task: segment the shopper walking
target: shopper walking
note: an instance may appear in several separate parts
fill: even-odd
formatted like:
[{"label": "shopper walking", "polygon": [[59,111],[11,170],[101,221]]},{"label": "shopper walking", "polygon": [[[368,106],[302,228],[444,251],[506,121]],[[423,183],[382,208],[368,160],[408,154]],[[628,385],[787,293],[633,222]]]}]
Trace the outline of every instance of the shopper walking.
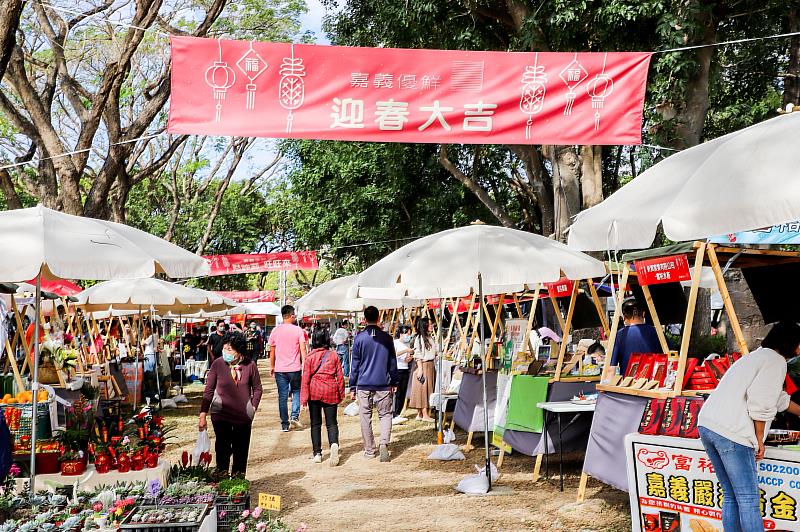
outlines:
[{"label": "shopper walking", "polygon": [[701,441],[712,463],[724,495],[722,510],[723,530],[728,531],[759,532],[764,530],[759,500],[760,496],[756,462],[762,460],[765,454],[764,439],[777,412],[785,411],[800,416],[800,406],[794,403],[783,389],[787,368],[786,360],[800,354],[800,324],[783,322],[775,325],[763,340],[761,347],[734,363],[724,375],[701,409],[698,420]]},{"label": "shopper walking", "polygon": [[394,341],[398,372],[398,382],[397,391],[394,395],[394,416],[392,421],[393,425],[400,424],[408,420],[402,416],[407,394],[409,379],[409,364],[413,359],[414,349],[410,347],[411,339],[411,329],[409,325],[398,326],[397,337]]},{"label": "shopper walking", "polygon": [[199,418],[199,431],[207,430],[207,416],[210,412],[216,438],[215,451],[218,470],[227,474],[230,467],[232,476],[245,475],[248,460],[252,423],[263,393],[257,365],[247,356],[247,341],[242,333],[232,333],[226,337],[221,356],[213,362],[208,373]]},{"label": "shopper walking", "polygon": [[328,441],[330,448],[329,465],[333,467],[339,464],[339,435],[337,419],[337,408],[344,395],[344,380],[341,363],[336,352],[331,349],[331,340],[329,330],[323,327],[318,327],[313,330],[311,340],[311,351],[304,361],[303,366],[301,394],[301,405],[309,409],[312,447],[312,458],[315,463],[322,463],[321,429],[323,412],[325,417]]},{"label": "shopper walking", "polygon": [[[278,390],[279,411],[282,431],[288,432],[290,426],[296,429],[301,429],[302,425],[299,421],[302,362],[307,353],[307,337],[305,331],[295,324],[296,319],[295,310],[291,305],[284,305],[281,310],[283,322],[272,330],[269,339],[271,367],[270,375],[275,377]],[[292,396],[291,418],[288,411],[287,403],[290,392]]]},{"label": "shopper walking", "polygon": [[378,326],[379,313],[376,307],[370,306],[364,309],[364,316],[368,326],[356,336],[353,347],[353,355],[350,382],[352,400],[358,398],[364,453],[367,458],[374,458],[376,454],[375,442],[372,426],[372,411],[377,409],[381,430],[379,452],[381,462],[389,461],[388,445],[390,441],[392,424],[393,397],[398,383],[397,360],[392,337]]},{"label": "shopper walking", "polygon": [[349,376],[350,363],[349,356],[349,347],[348,343],[350,336],[349,331],[344,327],[344,323],[341,323],[333,335],[333,341],[336,347],[336,351],[340,359],[343,370],[343,373],[345,377]]},{"label": "shopper walking", "polygon": [[428,318],[421,318],[417,324],[417,334],[413,342],[415,367],[411,379],[411,394],[409,406],[418,410],[417,420],[428,422],[436,421],[430,416],[429,405],[430,396],[434,391],[436,374],[434,361],[436,356],[436,350],[433,335],[433,325]]}]

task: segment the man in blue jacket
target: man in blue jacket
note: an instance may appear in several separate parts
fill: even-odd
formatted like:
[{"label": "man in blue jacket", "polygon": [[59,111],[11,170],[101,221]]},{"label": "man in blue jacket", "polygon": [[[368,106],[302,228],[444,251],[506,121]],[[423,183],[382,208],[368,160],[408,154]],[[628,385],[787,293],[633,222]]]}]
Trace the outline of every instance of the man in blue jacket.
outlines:
[{"label": "man in blue jacket", "polygon": [[649,354],[663,352],[655,327],[645,322],[645,312],[634,298],[630,298],[623,303],[622,308],[623,319],[625,327],[617,333],[611,360],[611,366],[619,366],[620,374],[624,376],[628,368],[629,362],[632,354],[636,353]]},{"label": "man in blue jacket", "polygon": [[350,375],[351,400],[358,398],[363,443],[366,457],[373,459],[376,455],[375,442],[372,427],[372,416],[373,408],[377,408],[381,430],[379,452],[381,462],[389,462],[388,446],[391,435],[393,408],[393,395],[397,390],[398,378],[396,356],[392,337],[378,326],[379,313],[377,307],[369,306],[364,311],[367,328],[356,336],[353,345]]}]

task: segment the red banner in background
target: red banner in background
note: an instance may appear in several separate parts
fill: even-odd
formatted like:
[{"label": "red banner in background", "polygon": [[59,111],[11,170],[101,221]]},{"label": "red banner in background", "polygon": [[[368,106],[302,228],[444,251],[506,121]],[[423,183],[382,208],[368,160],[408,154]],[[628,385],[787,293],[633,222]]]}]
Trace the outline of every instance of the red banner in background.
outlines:
[{"label": "red banner in background", "polygon": [[649,285],[687,281],[691,280],[691,275],[689,267],[688,259],[686,255],[677,255],[665,257],[635,261],[634,265],[640,285]]},{"label": "red banner in background", "polygon": [[253,254],[212,255],[203,257],[208,261],[211,268],[210,276],[253,273],[276,271],[312,270],[318,269],[317,251],[300,251],[298,252],[285,252]]},{"label": "red banner in background", "polygon": [[443,143],[630,145],[641,143],[642,114],[650,54],[641,52],[597,53],[525,52],[491,52],[342,47],[224,40],[171,36],[172,76],[168,132],[175,134],[190,134],[392,142]]},{"label": "red banner in background", "polygon": [[554,298],[567,297],[571,296],[575,282],[565,278],[563,278],[554,283],[548,283],[545,285],[548,292],[548,296]]},{"label": "red banner in background", "polygon": [[274,302],[276,298],[276,293],[272,290],[268,290],[264,291],[215,291],[217,294],[237,302]]}]

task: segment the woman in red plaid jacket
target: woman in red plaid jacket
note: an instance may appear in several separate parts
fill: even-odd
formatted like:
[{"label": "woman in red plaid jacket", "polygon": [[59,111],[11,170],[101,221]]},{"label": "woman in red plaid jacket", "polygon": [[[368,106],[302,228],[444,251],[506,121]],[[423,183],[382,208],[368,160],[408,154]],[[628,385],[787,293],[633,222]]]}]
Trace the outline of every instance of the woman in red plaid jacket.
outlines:
[{"label": "woman in red plaid jacket", "polygon": [[313,451],[313,462],[322,463],[321,425],[324,412],[330,451],[329,465],[333,467],[339,464],[339,433],[337,419],[337,408],[344,396],[344,378],[340,359],[336,352],[330,348],[331,342],[329,331],[321,327],[316,327],[312,334],[311,343],[312,350],[304,360],[301,389],[301,405],[309,408],[310,420],[310,428]]}]

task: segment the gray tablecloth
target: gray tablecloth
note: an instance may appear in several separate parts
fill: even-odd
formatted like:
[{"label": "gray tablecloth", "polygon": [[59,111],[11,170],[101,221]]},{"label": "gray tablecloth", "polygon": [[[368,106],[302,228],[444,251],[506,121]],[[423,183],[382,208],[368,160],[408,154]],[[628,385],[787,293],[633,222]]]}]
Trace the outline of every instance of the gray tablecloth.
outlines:
[{"label": "gray tablecloth", "polygon": [[[476,432],[484,430],[484,418],[482,384],[482,376],[464,373],[462,377],[458,398],[454,414],[455,425],[467,432]],[[486,373],[489,422],[490,431],[494,424],[494,415],[497,391],[497,371],[489,371]]]},{"label": "gray tablecloth", "polygon": [[[503,435],[503,441],[512,447],[514,451],[530,456],[534,456],[545,453],[543,433],[535,433],[522,431],[506,430]],[[563,439],[564,452],[568,452],[585,449],[592,421],[592,415],[589,411],[580,415],[573,424],[564,430]],[[596,383],[552,382],[549,387],[547,400],[551,402],[568,400],[581,392],[588,394],[595,392]],[[549,419],[547,452],[551,453],[557,450],[554,442],[558,442],[558,427],[555,419],[550,414]],[[562,418],[562,422],[566,425],[572,417],[568,415]]]},{"label": "gray tablecloth", "polygon": [[589,436],[583,469],[584,473],[618,489],[628,492],[628,485],[624,444],[624,439],[627,434],[637,432],[648,399],[625,394],[600,392]]}]

